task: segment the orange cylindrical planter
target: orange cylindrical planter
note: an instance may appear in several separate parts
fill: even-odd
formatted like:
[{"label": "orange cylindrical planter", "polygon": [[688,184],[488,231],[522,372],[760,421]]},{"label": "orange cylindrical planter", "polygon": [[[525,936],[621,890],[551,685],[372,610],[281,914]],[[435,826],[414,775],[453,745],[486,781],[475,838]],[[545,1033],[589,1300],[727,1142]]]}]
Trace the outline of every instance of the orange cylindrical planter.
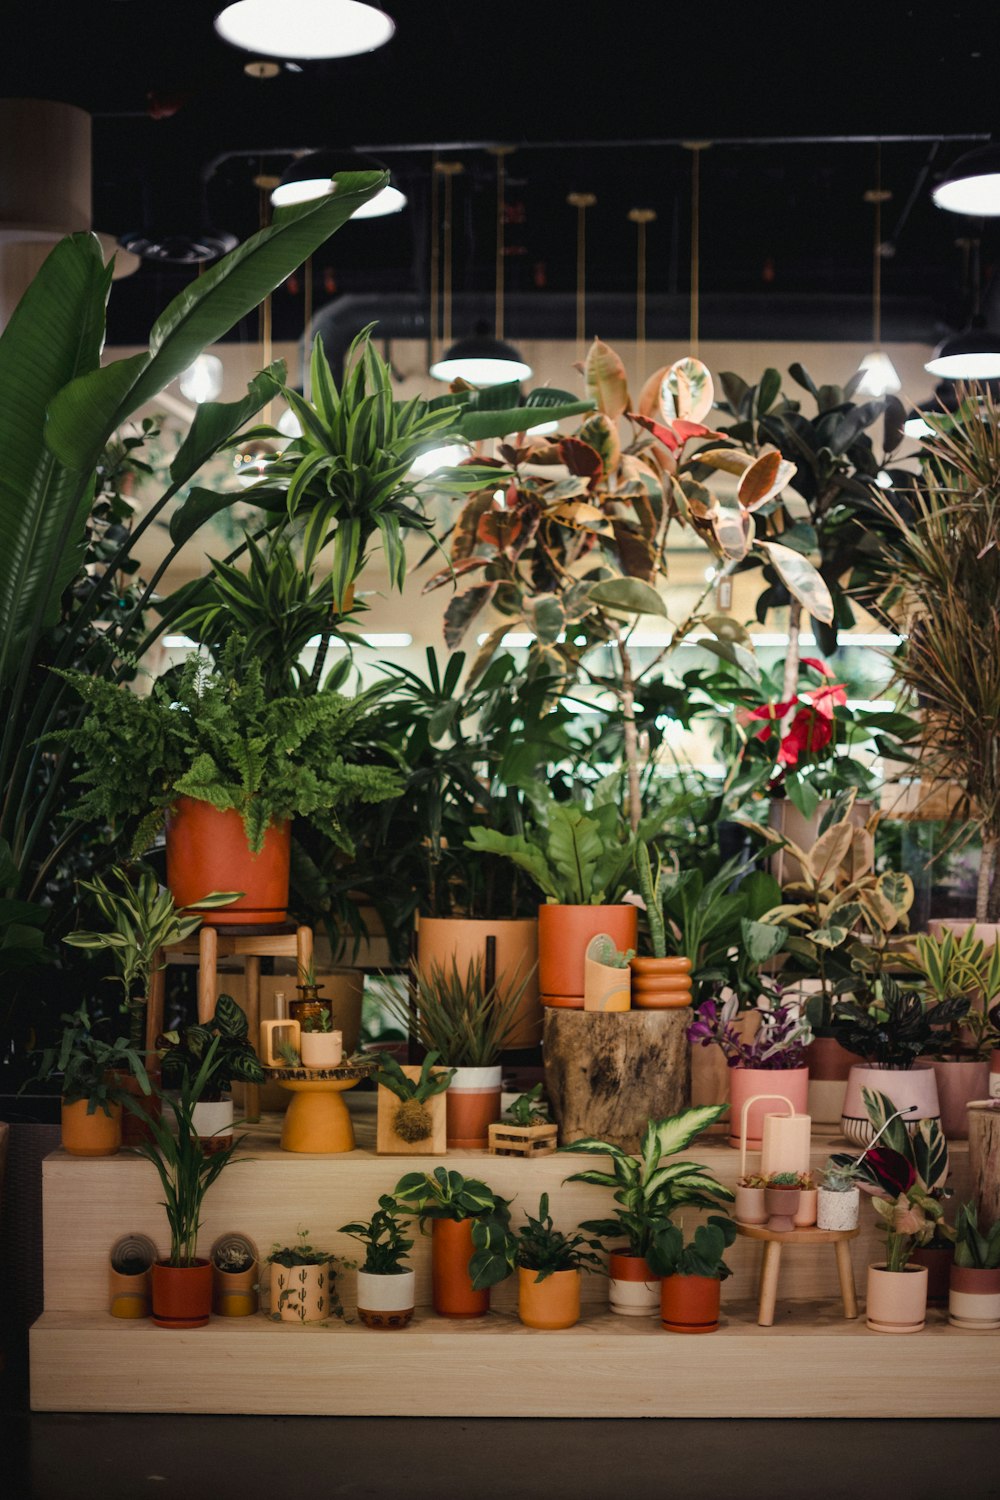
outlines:
[{"label": "orange cylindrical planter", "polygon": [[212,1305],[213,1276],[211,1263],[205,1259],[196,1259],[191,1266],[177,1267],[161,1262],[154,1263],[152,1271],[153,1322],[162,1327],[184,1329],[196,1328],[208,1323]]},{"label": "orange cylindrical planter", "polygon": [[497,1065],[490,1067],[458,1067],[445,1094],[446,1108],[446,1143],[449,1148],[464,1150],[487,1150],[489,1126],[502,1118],[501,1067]]},{"label": "orange cylindrical planter", "polygon": [[489,1311],[490,1301],[489,1289],[478,1291],[473,1288],[468,1266],[474,1250],[472,1239],[472,1220],[433,1220],[432,1231],[432,1304],[435,1312],[442,1316],[456,1318],[469,1318],[481,1316]]},{"label": "orange cylindrical planter", "polygon": [[122,1146],[121,1104],[109,1103],[110,1116],[100,1106],[91,1114],[87,1113],[88,1099],[81,1099],[70,1103],[63,1100],[61,1104],[61,1138],[63,1147],[69,1154],[86,1157],[101,1157],[116,1154]]},{"label": "orange cylindrical planter", "polygon": [[636,946],[638,916],[636,906],[629,904],[593,905],[548,904],[540,906],[538,917],[539,981],[542,1003],[549,1006],[583,1009],[585,951],[592,938],[603,933],[608,934],[622,953]]},{"label": "orange cylindrical planter", "polygon": [[207,925],[240,925],[282,923],[286,918],[288,900],[291,827],[290,821],[269,826],[259,855],[249,849],[241,815],[235,810],[219,811],[206,802],[181,796],[168,813],[166,828],[166,860],[167,884],[178,908],[189,907],[214,891],[240,891],[244,894],[233,904],[204,914],[202,921]]},{"label": "orange cylindrical planter", "polygon": [[689,1006],[692,1000],[691,961],[685,957],[635,957],[631,962],[632,983],[631,988],[633,1009],[674,1009]]},{"label": "orange cylindrical planter", "polygon": [[521,1000],[504,1044],[505,1048],[516,1049],[535,1046],[541,1041],[542,1013],[538,990],[538,926],[536,918],[475,919],[420,917],[417,927],[417,963],[423,973],[428,975],[435,965],[448,974],[454,961],[461,976],[466,974],[471,963],[478,960],[485,970],[487,939],[495,941],[495,975],[499,994],[506,996],[514,986],[525,982]]},{"label": "orange cylindrical planter", "polygon": [[678,1333],[707,1333],[717,1330],[721,1297],[721,1283],[718,1278],[689,1275],[675,1275],[663,1278],[661,1285],[661,1321],[664,1328]]},{"label": "orange cylindrical planter", "polygon": [[572,1327],[580,1318],[581,1272],[575,1269],[554,1272],[539,1283],[537,1270],[520,1267],[518,1271],[518,1315],[521,1322],[528,1327],[545,1330],[556,1330]]}]

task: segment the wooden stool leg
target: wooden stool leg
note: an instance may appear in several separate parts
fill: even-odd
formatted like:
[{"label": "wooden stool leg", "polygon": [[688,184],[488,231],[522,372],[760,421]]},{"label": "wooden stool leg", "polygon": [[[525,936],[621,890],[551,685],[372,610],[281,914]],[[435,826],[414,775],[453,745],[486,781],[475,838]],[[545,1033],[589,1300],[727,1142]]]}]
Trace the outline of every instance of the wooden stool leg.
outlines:
[{"label": "wooden stool leg", "polygon": [[778,1241],[772,1240],[765,1243],[760,1289],[758,1316],[758,1325],[770,1328],[774,1322],[782,1246]]},{"label": "wooden stool leg", "polygon": [[215,928],[204,924],[199,930],[198,1018],[200,1023],[205,1023],[211,1020],[215,1012],[216,998],[218,940]]},{"label": "wooden stool leg", "polygon": [[[260,1033],[260,975],[261,965],[259,956],[248,955],[245,959],[245,979],[246,1007],[250,1038],[257,1040]],[[258,1084],[244,1084],[244,1114],[248,1123],[257,1123],[260,1119],[260,1089]]]},{"label": "wooden stool leg", "polygon": [[858,1308],[852,1261],[849,1240],[837,1240],[834,1246],[845,1319],[854,1319],[858,1318]]},{"label": "wooden stool leg", "polygon": [[313,960],[314,942],[313,928],[305,925],[297,927],[296,936],[296,955],[297,969],[296,982],[301,983],[301,971],[307,969]]},{"label": "wooden stool leg", "polygon": [[145,1045],[147,1053],[152,1053],[156,1047],[156,1040],[163,1030],[165,994],[165,968],[163,967],[166,955],[163,949],[158,949],[154,958],[150,980],[149,993],[147,999]]}]

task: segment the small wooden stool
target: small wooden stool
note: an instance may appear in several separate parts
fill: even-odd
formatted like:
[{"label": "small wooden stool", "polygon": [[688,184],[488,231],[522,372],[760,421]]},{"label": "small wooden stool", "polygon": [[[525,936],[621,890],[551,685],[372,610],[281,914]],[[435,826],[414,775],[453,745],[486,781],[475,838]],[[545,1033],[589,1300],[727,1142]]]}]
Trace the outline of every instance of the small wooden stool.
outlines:
[{"label": "small wooden stool", "polygon": [[[186,940],[159,951],[164,966],[180,956],[198,956],[198,1022],[207,1022],[215,1014],[218,959],[230,957],[242,958],[246,987],[246,1009],[251,1043],[256,1049],[260,1026],[260,961],[266,957],[293,958],[300,970],[309,967],[313,953],[313,932],[311,927],[286,924],[265,926],[235,925],[203,925]],[[151,980],[147,1019],[146,1046],[152,1051],[162,1031],[165,989],[165,968],[157,966]],[[252,1124],[260,1120],[260,1091],[257,1085],[245,1084],[245,1119]]]},{"label": "small wooden stool", "polygon": [[748,1238],[765,1242],[759,1283],[758,1326],[773,1327],[782,1250],[783,1246],[831,1244],[834,1248],[845,1319],[857,1319],[858,1309],[852,1262],[848,1242],[860,1233],[859,1226],[849,1230],[828,1230],[812,1227],[783,1232],[771,1231],[764,1225],[737,1224],[737,1233]]}]

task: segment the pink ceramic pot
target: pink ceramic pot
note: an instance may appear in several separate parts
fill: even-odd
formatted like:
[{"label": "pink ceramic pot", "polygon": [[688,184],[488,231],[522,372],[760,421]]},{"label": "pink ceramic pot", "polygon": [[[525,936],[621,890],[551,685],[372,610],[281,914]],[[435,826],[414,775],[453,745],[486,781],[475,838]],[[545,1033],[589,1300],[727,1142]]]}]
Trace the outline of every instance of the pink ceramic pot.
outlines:
[{"label": "pink ceramic pot", "polygon": [[868,1266],[866,1309],[867,1326],[877,1332],[892,1333],[912,1333],[924,1328],[927,1300],[927,1268],[909,1264],[901,1272],[888,1272],[883,1263]]},{"label": "pink ceramic pot", "polygon": [[967,1107],[970,1101],[983,1099],[988,1096],[990,1084],[990,1060],[958,1060],[932,1059],[921,1065],[933,1069],[939,1100],[941,1125],[948,1140],[964,1140],[968,1138]]},{"label": "pink ceramic pot", "polygon": [[916,1108],[905,1117],[908,1128],[914,1131],[921,1119],[939,1119],[940,1111],[934,1070],[930,1068],[917,1068],[906,1070],[885,1069],[863,1065],[854,1065],[850,1070],[840,1127],[849,1142],[861,1148],[869,1146],[876,1133],[863,1104],[862,1090],[866,1088],[883,1094],[892,1101],[896,1109]]},{"label": "pink ceramic pot", "polygon": [[748,1107],[746,1125],[748,1150],[760,1150],[762,1145],[763,1121],[767,1113],[786,1113],[780,1101],[786,1099],[796,1114],[806,1114],[808,1102],[808,1068],[804,1066],[796,1069],[755,1069],[736,1067],[728,1069],[731,1101],[729,1146],[740,1149],[742,1142],[741,1134],[744,1106],[752,1097],[765,1095],[774,1097],[759,1099]]}]

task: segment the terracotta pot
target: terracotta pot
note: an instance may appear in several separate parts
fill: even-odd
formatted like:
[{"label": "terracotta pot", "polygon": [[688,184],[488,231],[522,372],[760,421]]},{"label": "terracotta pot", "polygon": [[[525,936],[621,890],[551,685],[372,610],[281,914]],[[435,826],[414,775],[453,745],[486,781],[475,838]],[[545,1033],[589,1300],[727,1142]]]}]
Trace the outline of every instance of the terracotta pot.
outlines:
[{"label": "terracotta pot", "polygon": [[995,1099],[1000,1098],[1000,1048],[991,1050],[989,1062],[988,1092],[984,1097]]},{"label": "terracotta pot", "polygon": [[793,1217],[794,1228],[810,1228],[816,1226],[817,1218],[818,1200],[817,1189],[800,1189],[799,1206]]},{"label": "terracotta pot", "polygon": [[69,1103],[64,1098],[61,1102],[61,1140],[63,1148],[71,1155],[86,1157],[101,1157],[116,1154],[122,1146],[122,1105],[115,1103],[108,1103],[108,1114],[99,1106],[88,1115],[88,1099],[82,1099]]},{"label": "terracotta pot", "polygon": [[537,1046],[541,1040],[542,1015],[537,967],[538,959],[538,922],[536,918],[481,920],[458,918],[438,918],[420,917],[417,927],[417,963],[426,973],[433,963],[449,973],[453,957],[462,973],[477,959],[485,966],[486,942],[491,936],[495,941],[495,973],[501,995],[528,976],[512,1029],[504,1044],[506,1049],[519,1049]]},{"label": "terracotta pot", "polygon": [[331,1260],[317,1264],[286,1266],[271,1262],[270,1271],[270,1299],[271,1317],[283,1321],[298,1323],[323,1321],[330,1315],[331,1291],[336,1271]]},{"label": "terracotta pot", "polygon": [[661,1279],[661,1321],[664,1328],[677,1333],[710,1333],[718,1328],[722,1284],[718,1278],[674,1275]]},{"label": "terracotta pot", "polygon": [[842,1114],[847,1081],[851,1066],[862,1061],[860,1057],[844,1048],[835,1038],[817,1036],[805,1051],[809,1073],[808,1112],[814,1123],[839,1124]]},{"label": "terracotta pot", "polygon": [[472,1239],[472,1221],[434,1220],[432,1226],[432,1304],[435,1312],[442,1316],[457,1318],[481,1317],[490,1310],[490,1289],[480,1291],[473,1289],[468,1267],[474,1250]]},{"label": "terracotta pot", "polygon": [[734,1067],[729,1069],[730,1099],[729,1145],[737,1149],[742,1145],[741,1131],[743,1110],[747,1101],[757,1095],[770,1095],[778,1098],[760,1099],[751,1105],[747,1113],[746,1127],[747,1133],[746,1144],[748,1150],[760,1150],[762,1145],[763,1123],[766,1114],[781,1112],[780,1098],[788,1100],[796,1114],[806,1114],[808,1101],[808,1070],[805,1066],[793,1069],[769,1069]]},{"label": "terracotta pot", "polygon": [[540,907],[538,916],[539,986],[543,1005],[583,1009],[585,951],[592,938],[606,932],[622,952],[636,947],[638,910],[632,904],[592,905],[547,904]]},{"label": "terracotta pot", "polygon": [[979,1100],[987,1096],[990,1086],[990,1062],[986,1059],[978,1060],[951,1060],[934,1058],[917,1065],[931,1068],[934,1073],[939,1101],[941,1126],[948,1140],[964,1140],[968,1138],[967,1108],[970,1101]]},{"label": "terracotta pot", "polygon": [[541,1281],[537,1280],[537,1271],[520,1267],[518,1271],[518,1315],[521,1322],[532,1329],[557,1330],[571,1327],[580,1319],[581,1271],[573,1269],[554,1272]]},{"label": "terracotta pot", "polygon": [[206,925],[220,926],[283,923],[287,913],[290,858],[291,823],[273,824],[267,831],[260,854],[250,852],[241,816],[236,810],[219,811],[206,802],[181,796],[168,813],[166,827],[166,861],[167,883],[178,909],[188,907],[213,891],[240,891],[244,893],[237,902],[201,916]]},{"label": "terracotta pot", "polygon": [[914,1249],[910,1257],[910,1263],[925,1267],[928,1273],[927,1292],[927,1305],[943,1306],[948,1302],[950,1273],[954,1262],[954,1248],[951,1244],[943,1246],[927,1246]]},{"label": "terracotta pot", "polygon": [[951,1268],[948,1304],[949,1322],[958,1328],[991,1330],[1000,1329],[1000,1268],[990,1269],[960,1267],[953,1264]]},{"label": "terracotta pot", "polygon": [[[832,805],[828,799],[821,800],[813,814],[807,818],[788,798],[772,798],[769,804],[768,826],[790,840],[808,853],[818,839],[821,821]],[[787,849],[780,849],[768,859],[770,872],[782,887],[801,881],[803,874],[800,863]],[[872,814],[873,804],[869,799],[855,799],[850,820],[855,827],[862,828]],[[874,867],[874,847],[872,843],[869,859],[858,859],[851,873],[852,880],[858,878]]]},{"label": "terracotta pot", "polygon": [[210,1101],[201,1100],[194,1106],[192,1116],[194,1128],[202,1145],[206,1155],[215,1154],[227,1148],[233,1139],[234,1106],[231,1097],[218,1100]]},{"label": "terracotta pot", "polygon": [[208,1260],[197,1259],[192,1266],[176,1267],[157,1261],[152,1268],[152,1302],[154,1323],[162,1327],[182,1329],[196,1328],[208,1323],[212,1305],[212,1267]]},{"label": "terracotta pot", "polygon": [[[155,1121],[160,1119],[162,1112],[162,1102],[157,1094],[144,1094],[137,1079],[131,1072],[115,1071],[113,1075],[116,1086],[122,1093],[127,1094],[143,1113],[137,1116],[130,1108],[122,1107],[122,1146],[134,1147],[143,1142],[153,1140],[152,1133],[143,1116]],[[160,1071],[158,1063],[147,1062],[147,1072],[151,1083],[159,1085]]]},{"label": "terracotta pot", "polygon": [[818,1228],[828,1230],[849,1230],[857,1227],[860,1213],[860,1189],[855,1187],[839,1192],[820,1187],[817,1194],[817,1206],[816,1223]]},{"label": "terracotta pot", "polygon": [[411,1269],[391,1274],[375,1274],[358,1270],[357,1275],[357,1306],[359,1318],[367,1327],[385,1330],[404,1329],[412,1321],[415,1305],[415,1274]]},{"label": "terracotta pot", "polygon": [[632,1006],[638,1009],[678,1009],[690,1005],[692,1000],[691,960],[683,957],[660,958],[636,957],[631,961],[632,981]]},{"label": "terracotta pot", "polygon": [[883,1263],[868,1266],[866,1305],[867,1326],[878,1333],[915,1333],[924,1328],[927,1299],[927,1271],[925,1267],[909,1264],[900,1272],[888,1272]]},{"label": "terracotta pot", "polygon": [[501,1066],[473,1068],[458,1068],[446,1092],[447,1144],[449,1148],[467,1150],[488,1149],[488,1126],[501,1118]]},{"label": "terracotta pot", "polygon": [[343,1051],[342,1035],[339,1031],[321,1032],[303,1030],[300,1034],[299,1048],[302,1065],[308,1069],[330,1069],[338,1067],[342,1061]]},{"label": "terracotta pot", "polygon": [[596,939],[591,942],[585,955],[583,1008],[587,1011],[604,1013],[625,1012],[631,1009],[631,991],[632,975],[629,966],[622,968],[603,963],[593,955],[596,946],[600,951],[604,951],[604,942]]},{"label": "terracotta pot", "polygon": [[928,1069],[895,1070],[855,1064],[850,1071],[841,1121],[841,1130],[850,1143],[863,1148],[870,1144],[876,1133],[864,1107],[862,1096],[862,1088],[880,1092],[892,1101],[897,1110],[916,1105],[915,1112],[904,1117],[908,1129],[913,1133],[921,1119],[938,1119],[940,1114],[934,1070]]},{"label": "terracotta pot", "polygon": [[798,1187],[768,1186],[764,1188],[764,1203],[768,1215],[767,1226],[769,1231],[777,1233],[786,1233],[795,1229],[794,1219],[799,1207],[801,1191]]},{"label": "terracotta pot", "polygon": [[764,1189],[737,1185],[735,1191],[734,1216],[737,1222],[750,1225],[760,1225],[766,1223],[769,1214],[764,1205]]},{"label": "terracotta pot", "polygon": [[655,1316],[660,1306],[660,1277],[653,1272],[645,1259],[625,1248],[609,1253],[609,1303],[611,1311],[625,1316]]}]

